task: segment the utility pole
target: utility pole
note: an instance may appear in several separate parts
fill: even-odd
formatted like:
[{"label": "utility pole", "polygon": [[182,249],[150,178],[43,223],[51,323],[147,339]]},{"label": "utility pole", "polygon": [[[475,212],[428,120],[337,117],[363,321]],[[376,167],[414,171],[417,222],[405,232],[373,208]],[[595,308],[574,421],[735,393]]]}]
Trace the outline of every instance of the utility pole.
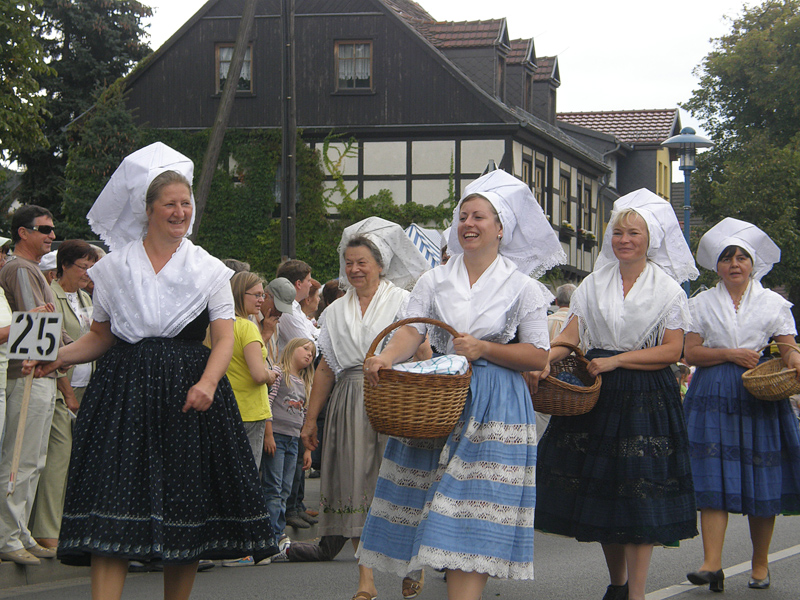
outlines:
[{"label": "utility pole", "polygon": [[282,128],[281,229],[281,254],[283,260],[295,258],[296,220],[296,143],[297,133],[295,87],[294,21],[294,0],[281,0],[282,55],[282,84],[281,88],[282,108]]},{"label": "utility pole", "polygon": [[245,0],[244,6],[233,54],[227,77],[223,87],[220,103],[212,129],[208,146],[204,158],[201,172],[195,190],[196,213],[194,227],[190,237],[192,241],[196,240],[203,214],[206,206],[211,184],[217,165],[224,137],[232,110],[240,76],[254,21],[256,5],[256,0]]}]

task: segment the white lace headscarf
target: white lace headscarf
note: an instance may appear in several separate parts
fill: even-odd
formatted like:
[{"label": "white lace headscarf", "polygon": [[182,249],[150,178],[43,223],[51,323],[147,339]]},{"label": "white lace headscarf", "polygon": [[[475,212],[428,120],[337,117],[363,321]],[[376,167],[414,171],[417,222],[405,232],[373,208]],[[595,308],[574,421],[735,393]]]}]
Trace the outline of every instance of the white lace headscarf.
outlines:
[{"label": "white lace headscarf", "polygon": [[[87,216],[91,229],[107,244],[111,251],[118,250],[133,241],[143,238],[147,228],[148,220],[146,210],[146,193],[153,179],[161,173],[171,170],[182,174],[191,184],[193,177],[193,162],[180,153],[160,142],[156,142],[127,156],[113,174],[93,205]],[[187,234],[192,231],[196,215],[194,197],[192,192],[191,199],[193,211]]]},{"label": "white lace headscarf", "polygon": [[341,288],[346,289],[350,287],[346,277],[344,252],[350,239],[361,234],[374,243],[380,252],[383,263],[383,277],[398,287],[410,290],[422,274],[430,268],[430,264],[398,224],[378,217],[369,217],[346,228],[343,233],[338,249],[340,260],[340,270],[339,283]]},{"label": "white lace headscarf", "polygon": [[530,189],[525,183],[502,170],[494,170],[475,180],[465,188],[464,194],[454,210],[453,225],[450,229],[447,252],[451,255],[464,253],[458,238],[458,221],[461,206],[466,198],[472,195],[478,195],[490,202],[496,211],[503,227],[503,233],[498,252],[513,262],[520,271],[533,277],[539,277],[552,267],[565,263],[567,258],[555,233]]},{"label": "white lace headscarf", "polygon": [[774,264],[780,261],[781,251],[768,235],[755,225],[730,217],[724,219],[705,233],[699,243],[697,253],[697,263],[705,268],[716,271],[720,255],[729,246],[738,246],[745,249],[751,256],[753,263],[752,279],[759,281],[771,270]]},{"label": "white lace headscarf", "polygon": [[[615,213],[631,208],[645,220],[649,235],[648,260],[656,264],[678,283],[696,279],[699,275],[693,257],[684,237],[671,204],[647,189],[640,189],[616,199],[610,220],[614,219]],[[612,228],[607,226],[600,253],[594,265],[594,271],[598,271],[605,265],[618,262],[612,250]]]}]

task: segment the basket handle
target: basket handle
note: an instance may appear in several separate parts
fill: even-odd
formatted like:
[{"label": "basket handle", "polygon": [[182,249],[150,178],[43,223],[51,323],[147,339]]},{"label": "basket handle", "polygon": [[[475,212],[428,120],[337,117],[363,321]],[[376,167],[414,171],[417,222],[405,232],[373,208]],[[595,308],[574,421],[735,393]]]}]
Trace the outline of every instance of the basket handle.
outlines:
[{"label": "basket handle", "polygon": [[567,342],[556,342],[551,344],[551,348],[557,346],[561,346],[566,347],[570,349],[578,356],[582,358],[584,357],[584,354],[579,347],[574,345]]},{"label": "basket handle", "polygon": [[[787,346],[794,349],[800,353],[800,347],[794,344],[790,344],[779,342],[772,342],[762,347],[758,352],[759,353],[768,348],[773,344],[777,346]],[[791,371],[795,371],[798,369],[789,369],[784,362],[785,369]],[[781,355],[781,359],[783,358]]]},{"label": "basket handle", "polygon": [[406,325],[414,323],[424,323],[440,327],[444,329],[454,337],[463,337],[455,329],[443,322],[435,319],[425,318],[406,318],[391,324],[381,331],[372,342],[366,355],[365,360],[374,356],[374,353],[382,339],[392,331]]}]

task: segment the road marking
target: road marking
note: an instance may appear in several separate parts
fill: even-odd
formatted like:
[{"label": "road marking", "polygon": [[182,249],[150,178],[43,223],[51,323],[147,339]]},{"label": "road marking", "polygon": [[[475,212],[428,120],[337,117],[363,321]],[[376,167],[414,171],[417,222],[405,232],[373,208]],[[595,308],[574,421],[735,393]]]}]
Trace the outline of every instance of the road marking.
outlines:
[{"label": "road marking", "polygon": [[[680,584],[672,586],[646,594],[645,600],[665,600],[683,593],[691,589],[695,589],[701,586],[696,586],[687,581],[685,581]],[[800,554],[800,544],[771,554],[768,557],[769,562],[771,563]],[[734,576],[750,570],[750,563],[749,561],[724,569],[724,573],[726,578]]]}]

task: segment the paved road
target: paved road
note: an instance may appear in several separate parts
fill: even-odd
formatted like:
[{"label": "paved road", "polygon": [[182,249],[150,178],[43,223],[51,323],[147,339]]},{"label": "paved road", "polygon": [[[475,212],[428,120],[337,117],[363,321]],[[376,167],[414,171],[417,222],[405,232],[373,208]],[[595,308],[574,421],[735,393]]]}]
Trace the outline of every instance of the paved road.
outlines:
[{"label": "paved road", "polygon": [[[685,583],[685,573],[700,565],[702,550],[699,538],[683,543],[680,549],[656,548],[651,566],[648,589],[648,600],[664,600],[668,598],[718,600],[800,600],[800,517],[779,517],[772,549],[773,555],[784,551],[785,557],[776,557],[771,567],[773,583],[772,588],[764,592],[747,589],[750,545],[746,519],[740,516],[732,516],[725,550],[726,588],[724,597],[713,595],[705,588],[696,588]],[[349,545],[335,561],[327,563],[287,563],[258,567],[228,568],[217,567],[210,571],[198,574],[192,600],[213,600],[232,598],[247,600],[281,599],[348,600],[354,594],[356,564]],[[559,537],[538,535],[535,544],[536,581],[530,582],[489,581],[483,599],[499,598],[506,600],[573,600],[577,599],[600,600],[608,581],[601,552],[597,544],[583,544]],[[0,590],[0,599],[13,598],[20,600],[89,600],[88,578]],[[123,600],[155,600],[162,597],[160,573],[129,575]],[[377,581],[380,600],[401,599],[399,578],[378,573]],[[430,572],[421,600],[446,599],[446,587],[440,575]]]}]

